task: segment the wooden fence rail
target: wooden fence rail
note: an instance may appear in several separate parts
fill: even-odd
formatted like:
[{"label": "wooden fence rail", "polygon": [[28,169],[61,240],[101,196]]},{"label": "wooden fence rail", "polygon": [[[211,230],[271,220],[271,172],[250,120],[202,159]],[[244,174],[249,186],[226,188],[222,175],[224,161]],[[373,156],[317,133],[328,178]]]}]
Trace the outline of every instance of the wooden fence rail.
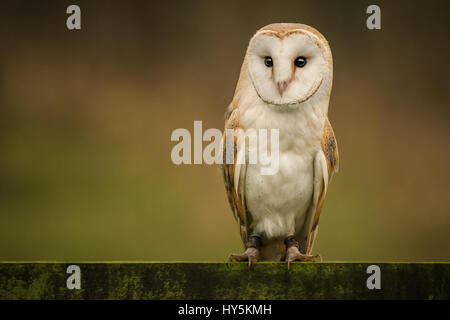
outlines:
[{"label": "wooden fence rail", "polygon": [[246,263],[234,263],[230,265],[220,262],[0,262],[0,299],[423,299],[448,299],[450,291],[450,263],[398,263],[362,262],[293,263],[289,271],[285,263],[278,263],[263,262],[254,264],[250,270]]}]

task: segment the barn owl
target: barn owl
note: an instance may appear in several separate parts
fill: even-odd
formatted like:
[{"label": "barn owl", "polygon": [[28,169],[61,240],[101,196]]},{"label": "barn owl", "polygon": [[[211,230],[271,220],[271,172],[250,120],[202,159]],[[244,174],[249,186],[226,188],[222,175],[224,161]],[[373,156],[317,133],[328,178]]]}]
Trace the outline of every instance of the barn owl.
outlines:
[{"label": "barn owl", "polygon": [[[233,99],[225,114],[225,130],[279,129],[279,157],[278,171],[271,175],[263,175],[260,170],[261,164],[237,163],[224,163],[222,166],[228,199],[240,228],[240,233],[245,249],[244,254],[230,254],[229,261],[248,261],[249,265],[256,261],[287,261],[288,267],[292,261],[316,261],[321,256],[312,254],[313,245],[318,231],[318,222],[329,182],[334,172],[338,170],[338,152],[336,140],[327,115],[332,83],[332,53],[327,41],[315,28],[300,24],[281,23],[268,25],[257,31],[250,41],[244,60]],[[230,146],[223,141],[223,152],[232,147],[238,155],[239,135],[235,135]]]}]

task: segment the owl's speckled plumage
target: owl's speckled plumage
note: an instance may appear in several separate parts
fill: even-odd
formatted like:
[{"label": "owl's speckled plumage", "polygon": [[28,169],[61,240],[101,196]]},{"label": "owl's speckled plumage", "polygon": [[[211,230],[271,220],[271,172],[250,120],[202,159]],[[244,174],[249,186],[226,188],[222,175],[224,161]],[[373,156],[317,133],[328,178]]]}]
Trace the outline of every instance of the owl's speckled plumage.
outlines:
[{"label": "owl's speckled plumage", "polygon": [[[273,175],[260,175],[260,164],[223,164],[223,170],[229,201],[240,227],[243,244],[248,246],[249,234],[260,234],[262,243],[258,253],[257,260],[281,260],[286,253],[283,242],[288,236],[297,239],[302,254],[310,256],[318,228],[318,222],[329,180],[338,167],[339,160],[336,140],[327,116],[332,83],[332,57],[330,48],[325,38],[314,28],[299,24],[272,24],[258,30],[250,41],[241,70],[234,97],[227,110],[225,128],[230,129],[279,129],[279,171]],[[294,64],[297,57],[304,57],[307,62],[305,66],[299,67]],[[264,63],[267,57],[273,58],[273,66],[269,67]]]}]

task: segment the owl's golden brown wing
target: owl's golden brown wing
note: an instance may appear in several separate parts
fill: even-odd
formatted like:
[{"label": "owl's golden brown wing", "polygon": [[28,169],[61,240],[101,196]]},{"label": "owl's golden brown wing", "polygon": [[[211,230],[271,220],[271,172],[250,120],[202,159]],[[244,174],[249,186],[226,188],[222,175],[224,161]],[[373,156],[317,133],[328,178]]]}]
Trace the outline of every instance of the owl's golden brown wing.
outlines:
[{"label": "owl's golden brown wing", "polygon": [[318,224],[320,215],[326,195],[327,187],[334,173],[338,171],[339,165],[339,155],[336,138],[335,137],[334,132],[328,119],[326,118],[323,135],[321,141],[321,150],[317,156],[314,165],[315,169],[314,190],[313,198],[309,214],[310,216],[306,224],[306,230],[304,230],[303,234],[302,253],[311,254],[316,236],[318,231]]},{"label": "owl's golden brown wing", "polygon": [[339,167],[339,155],[337,143],[334,132],[328,118],[327,118],[325,122],[324,131],[323,136],[321,142],[322,150],[324,153],[327,162],[327,166],[329,178],[330,181],[333,174],[338,171]]},{"label": "owl's golden brown wing", "polygon": [[[245,195],[245,178],[246,164],[239,164],[237,160],[239,155],[237,146],[238,146],[237,136],[235,134],[227,146],[226,139],[226,134],[224,134],[222,144],[223,163],[222,166],[224,181],[229,202],[235,218],[239,225],[241,238],[245,247],[248,240],[248,236],[250,233],[251,218],[246,206]],[[236,115],[236,109],[226,114],[226,118],[225,129],[230,129],[235,130],[239,128]],[[234,160],[232,164],[226,164],[226,149],[233,149]]]}]

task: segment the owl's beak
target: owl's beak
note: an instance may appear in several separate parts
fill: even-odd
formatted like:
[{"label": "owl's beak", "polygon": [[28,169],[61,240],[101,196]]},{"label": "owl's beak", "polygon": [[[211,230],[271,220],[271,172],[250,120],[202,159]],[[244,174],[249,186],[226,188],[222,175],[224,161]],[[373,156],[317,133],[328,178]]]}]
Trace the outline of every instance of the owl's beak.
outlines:
[{"label": "owl's beak", "polygon": [[282,96],[287,87],[288,87],[289,83],[288,81],[279,81],[281,82],[277,82],[278,92],[279,90],[280,96]]}]

